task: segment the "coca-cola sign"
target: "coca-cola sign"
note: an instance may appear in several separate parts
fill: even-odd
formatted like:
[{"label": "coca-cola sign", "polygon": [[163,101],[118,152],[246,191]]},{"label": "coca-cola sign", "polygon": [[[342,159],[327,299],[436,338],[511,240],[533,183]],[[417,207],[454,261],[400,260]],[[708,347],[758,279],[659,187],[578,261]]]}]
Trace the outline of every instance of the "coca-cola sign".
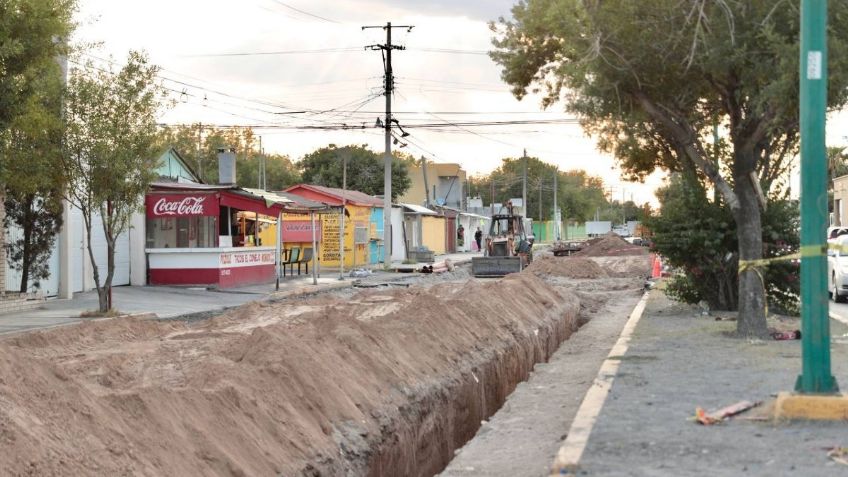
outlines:
[{"label": "coca-cola sign", "polygon": [[183,217],[204,216],[218,216],[218,207],[214,197],[209,195],[149,195],[146,200],[147,216],[151,218]]}]

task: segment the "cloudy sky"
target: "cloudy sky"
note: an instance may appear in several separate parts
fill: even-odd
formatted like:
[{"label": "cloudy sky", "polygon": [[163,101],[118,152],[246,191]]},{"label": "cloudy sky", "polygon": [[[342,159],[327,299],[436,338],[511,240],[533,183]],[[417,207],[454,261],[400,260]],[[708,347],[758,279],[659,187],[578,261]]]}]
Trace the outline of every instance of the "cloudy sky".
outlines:
[{"label": "cloudy sky", "polygon": [[394,30],[393,41],[407,48],[393,53],[396,88],[393,107],[401,124],[410,125],[407,152],[439,162],[459,162],[471,174],[486,173],[497,167],[503,157],[519,157],[525,147],[529,154],[565,169],[584,169],[603,178],[613,189],[615,197],[654,202],[652,191],[662,180],[657,174],[645,184],[623,183],[612,159],[596,152],[593,141],[575,124],[531,124],[504,126],[473,126],[418,129],[413,124],[491,121],[570,120],[561,105],[541,112],[538,96],[516,101],[499,78],[499,68],[484,54],[492,47],[488,22],[510,14],[511,0],[284,0],[149,0],[143,3],[108,0],[81,0],[77,40],[103,44],[88,59],[100,65],[110,55],[120,63],[129,49],[144,49],[161,68],[165,86],[173,90],[176,107],[164,114],[162,122],[255,126],[267,151],[289,154],[294,159],[327,144],[365,144],[377,151],[383,150],[383,130],[370,127],[356,131],[301,130],[292,127],[344,124],[372,126],[384,109],[381,84],[383,69],[380,51],[365,50],[365,46],[386,41],[383,29],[362,30],[362,25],[415,25],[413,31]]}]

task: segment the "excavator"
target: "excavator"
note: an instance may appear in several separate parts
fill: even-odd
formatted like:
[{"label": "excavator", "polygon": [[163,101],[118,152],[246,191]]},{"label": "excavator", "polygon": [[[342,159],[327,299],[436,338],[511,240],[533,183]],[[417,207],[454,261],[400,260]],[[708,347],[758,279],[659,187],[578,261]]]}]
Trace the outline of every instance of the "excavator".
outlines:
[{"label": "excavator", "polygon": [[533,238],[528,236],[525,230],[523,216],[513,214],[513,208],[510,202],[507,206],[508,213],[493,216],[484,248],[484,257],[472,257],[472,274],[476,277],[502,277],[508,274],[522,271],[532,260],[532,254]]}]

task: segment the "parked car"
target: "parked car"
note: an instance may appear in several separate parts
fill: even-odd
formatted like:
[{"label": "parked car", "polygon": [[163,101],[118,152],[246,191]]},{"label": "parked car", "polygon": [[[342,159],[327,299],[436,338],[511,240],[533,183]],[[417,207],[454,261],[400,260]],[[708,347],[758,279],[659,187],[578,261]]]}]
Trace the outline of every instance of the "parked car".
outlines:
[{"label": "parked car", "polygon": [[845,302],[848,295],[848,235],[841,235],[833,239],[828,240],[829,243],[843,247],[843,250],[835,249],[829,249],[827,254],[828,274],[828,289],[832,300],[837,303]]}]

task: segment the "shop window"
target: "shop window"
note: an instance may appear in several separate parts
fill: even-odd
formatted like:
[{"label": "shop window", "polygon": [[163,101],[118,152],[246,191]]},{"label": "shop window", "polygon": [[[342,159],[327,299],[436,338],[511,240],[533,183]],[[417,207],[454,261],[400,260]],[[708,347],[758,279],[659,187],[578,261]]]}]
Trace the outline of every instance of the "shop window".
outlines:
[{"label": "shop window", "polygon": [[148,248],[217,248],[218,217],[201,216],[199,217],[164,218],[148,219],[147,224],[146,244]]}]

